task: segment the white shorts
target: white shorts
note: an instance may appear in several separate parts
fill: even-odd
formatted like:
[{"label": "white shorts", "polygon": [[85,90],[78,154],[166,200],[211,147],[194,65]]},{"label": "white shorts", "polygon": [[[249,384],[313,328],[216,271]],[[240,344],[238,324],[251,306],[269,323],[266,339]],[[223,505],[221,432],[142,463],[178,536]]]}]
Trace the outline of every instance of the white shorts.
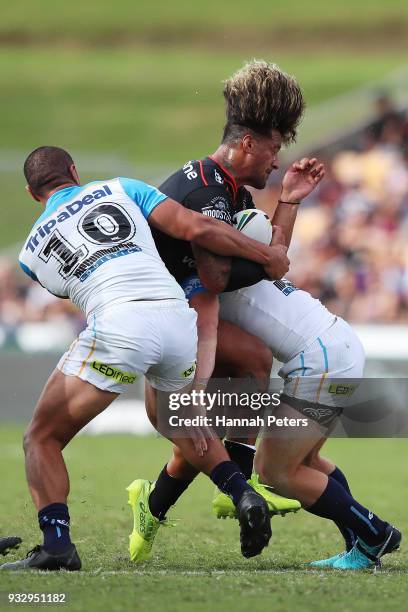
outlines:
[{"label": "white shorts", "polygon": [[282,400],[318,422],[328,425],[333,417],[338,416],[344,408],[353,403],[353,395],[358,387],[363,375],[365,356],[363,347],[358,337],[349,324],[337,316],[332,325],[300,353],[281,367],[279,374],[284,380],[284,386]]},{"label": "white shorts", "polygon": [[70,348],[62,357],[57,366],[60,371],[69,376],[77,376],[103,390],[119,393],[124,391],[140,377],[145,376],[154,388],[164,391],[173,391],[181,389],[189,383],[195,375],[197,344],[196,311],[180,300],[159,300],[157,301],[135,301],[114,305],[100,315],[90,315],[86,328],[72,344]]}]

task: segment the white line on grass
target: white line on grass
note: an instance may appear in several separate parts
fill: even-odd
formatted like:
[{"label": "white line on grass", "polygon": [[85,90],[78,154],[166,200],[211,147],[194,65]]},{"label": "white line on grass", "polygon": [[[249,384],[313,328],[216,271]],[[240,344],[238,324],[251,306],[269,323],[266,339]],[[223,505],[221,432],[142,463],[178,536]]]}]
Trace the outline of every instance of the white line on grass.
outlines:
[{"label": "white line on grass", "polygon": [[302,573],[307,574],[311,573],[318,574],[327,574],[327,571],[317,570],[310,568],[290,568],[286,569],[266,569],[230,570],[149,570],[114,570],[86,572],[92,575],[102,576],[117,575],[148,576],[204,576],[241,576],[259,574],[283,574]]}]

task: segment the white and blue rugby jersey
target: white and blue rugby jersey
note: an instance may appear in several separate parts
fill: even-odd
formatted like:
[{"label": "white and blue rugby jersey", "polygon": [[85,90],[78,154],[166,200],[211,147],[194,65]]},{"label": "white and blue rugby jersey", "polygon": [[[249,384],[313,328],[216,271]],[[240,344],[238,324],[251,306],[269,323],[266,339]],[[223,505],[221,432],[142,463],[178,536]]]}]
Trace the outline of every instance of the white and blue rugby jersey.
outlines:
[{"label": "white and blue rugby jersey", "polygon": [[185,299],[183,292],[162,261],[155,246],[147,220],[149,213],[167,197],[155,188],[141,181],[120,177],[110,180],[93,182],[83,186],[72,186],[55,192],[47,201],[45,210],[34,226],[20,254],[20,265],[27,274],[56,296],[68,298],[88,316],[109,305],[135,300]]}]

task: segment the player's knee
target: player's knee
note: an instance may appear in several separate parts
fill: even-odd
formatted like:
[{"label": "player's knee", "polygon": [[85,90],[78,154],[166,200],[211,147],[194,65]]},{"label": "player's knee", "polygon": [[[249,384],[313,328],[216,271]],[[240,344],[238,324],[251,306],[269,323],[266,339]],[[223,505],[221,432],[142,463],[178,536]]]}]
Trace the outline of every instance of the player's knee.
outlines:
[{"label": "player's knee", "polygon": [[46,436],[45,431],[45,427],[43,426],[37,421],[33,419],[27,428],[24,434],[23,441],[23,449],[26,454],[30,451],[32,447],[41,443],[45,440]]},{"label": "player's knee", "polygon": [[39,443],[41,438],[40,435],[40,431],[34,426],[32,422],[27,428],[24,434],[23,439],[23,449],[26,456],[34,446]]},{"label": "player's knee", "polygon": [[313,469],[328,475],[332,473],[336,466],[330,460],[323,458],[318,452],[310,455],[305,463],[309,467]]},{"label": "player's knee", "polygon": [[[61,432],[61,427],[59,427],[58,422],[48,417],[41,415],[41,410],[39,410],[34,416],[26,430],[23,437],[23,447],[26,454],[34,447],[49,443],[54,443],[63,448],[67,442]],[[44,413],[48,415],[50,413]]]}]

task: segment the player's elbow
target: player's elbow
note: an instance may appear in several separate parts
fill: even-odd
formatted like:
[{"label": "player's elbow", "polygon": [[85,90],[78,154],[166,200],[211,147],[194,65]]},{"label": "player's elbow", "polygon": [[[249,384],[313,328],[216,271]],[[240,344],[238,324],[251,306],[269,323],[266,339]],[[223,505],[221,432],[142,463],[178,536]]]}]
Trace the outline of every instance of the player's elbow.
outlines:
[{"label": "player's elbow", "polygon": [[214,279],[209,278],[208,280],[206,279],[201,279],[201,276],[200,279],[203,285],[210,293],[217,294],[221,293],[224,291],[227,284],[227,279],[220,278]]},{"label": "player's elbow", "polygon": [[218,294],[223,292],[227,286],[230,273],[230,263],[228,259],[224,262],[218,262],[211,267],[213,268],[204,270],[199,267],[198,269],[200,280],[202,284],[209,293]]}]

